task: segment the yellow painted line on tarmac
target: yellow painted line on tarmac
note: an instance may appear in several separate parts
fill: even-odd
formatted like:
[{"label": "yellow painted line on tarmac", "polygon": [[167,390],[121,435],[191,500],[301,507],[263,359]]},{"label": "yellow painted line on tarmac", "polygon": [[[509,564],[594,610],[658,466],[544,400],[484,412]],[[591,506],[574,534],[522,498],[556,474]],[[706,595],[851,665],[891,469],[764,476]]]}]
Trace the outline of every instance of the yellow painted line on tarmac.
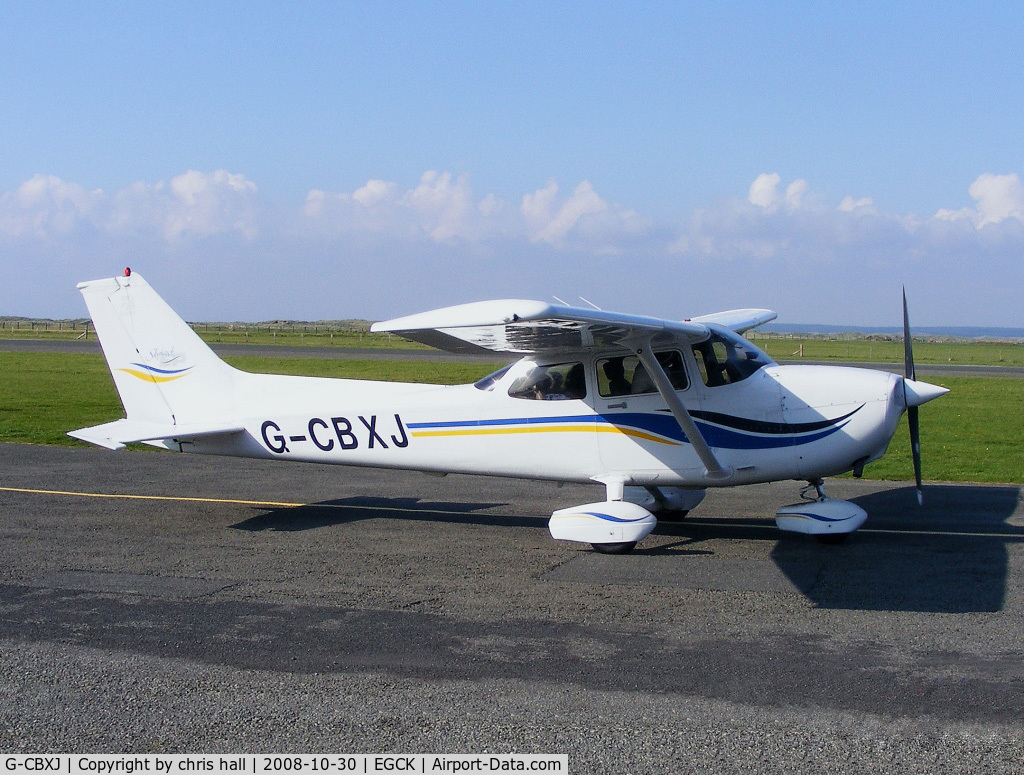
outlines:
[{"label": "yellow painted line on tarmac", "polygon": [[[95,498],[241,505],[268,508],[298,508],[302,507],[404,512],[414,511],[418,513],[463,514],[449,510],[425,509],[410,507],[394,507],[374,505],[259,501],[236,499],[226,499],[199,497],[84,492],[6,487],[0,486],[0,491],[17,493]],[[940,537],[962,537],[1024,540],[1024,527],[1017,533],[1010,533],[928,530],[916,530],[864,527],[855,532]],[[687,519],[681,523],[666,523],[722,528],[778,530],[773,522],[747,522],[739,523],[710,519]]]},{"label": "yellow painted line on tarmac", "polygon": [[1024,528],[1018,533],[1001,533],[979,532],[951,531],[905,530],[881,528],[862,528],[856,532],[883,533],[890,533],[904,535],[918,535],[938,537],[956,537],[989,538],[1011,539],[1024,540]]},{"label": "yellow painted line on tarmac", "polygon": [[199,503],[242,505],[263,508],[307,508],[353,510],[406,513],[411,512],[427,514],[464,514],[468,516],[471,512],[423,508],[419,508],[415,506],[405,507],[365,504],[281,502],[180,496],[168,496],[68,491],[6,487],[0,486],[0,492],[5,492],[87,498]]},{"label": "yellow painted line on tarmac", "polygon": [[251,501],[247,500],[178,496],[163,496],[132,494],[98,493],[52,490],[5,487],[0,487],[0,491],[34,494],[113,499],[166,501],[228,504],[256,506],[279,508],[292,508],[306,506],[311,504],[289,502]]},{"label": "yellow painted line on tarmac", "polygon": [[[1012,539],[1024,541],[1024,527],[1017,533],[988,532],[980,531],[953,531],[862,527],[855,531],[856,534],[890,534],[912,536]],[[674,525],[691,525],[705,527],[724,527],[738,529],[748,529],[779,530],[774,522],[744,522],[740,523],[714,520],[714,519],[687,519],[677,523],[667,523]]]}]

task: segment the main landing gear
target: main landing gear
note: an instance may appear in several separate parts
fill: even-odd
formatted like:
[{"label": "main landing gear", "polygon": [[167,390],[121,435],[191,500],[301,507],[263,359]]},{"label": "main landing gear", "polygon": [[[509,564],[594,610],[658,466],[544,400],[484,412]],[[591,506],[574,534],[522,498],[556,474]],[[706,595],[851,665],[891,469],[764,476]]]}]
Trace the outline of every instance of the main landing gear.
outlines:
[{"label": "main landing gear", "polygon": [[820,543],[833,544],[842,543],[848,535],[857,530],[867,518],[867,514],[862,508],[850,502],[826,497],[823,488],[823,479],[810,480],[800,493],[803,502],[782,507],[776,513],[776,525],[782,530],[813,535]]},{"label": "main landing gear", "polygon": [[554,511],[549,522],[549,530],[553,538],[592,544],[595,551],[605,554],[625,554],[631,552],[639,541],[646,537],[656,526],[657,520],[651,511],[666,512],[670,515],[669,521],[680,519],[703,500],[706,491],[671,487],[626,487],[620,479],[605,481],[608,500]]}]

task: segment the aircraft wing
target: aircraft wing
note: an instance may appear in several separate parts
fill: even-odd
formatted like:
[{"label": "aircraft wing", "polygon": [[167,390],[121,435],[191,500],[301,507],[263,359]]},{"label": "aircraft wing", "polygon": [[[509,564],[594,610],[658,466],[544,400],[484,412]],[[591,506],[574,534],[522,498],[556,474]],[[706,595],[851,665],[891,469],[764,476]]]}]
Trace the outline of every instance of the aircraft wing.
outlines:
[{"label": "aircraft wing", "polygon": [[763,309],[739,309],[716,313],[690,318],[691,322],[716,324],[732,330],[739,334],[773,320],[777,317],[777,313],[771,310]]},{"label": "aircraft wing", "polygon": [[71,437],[113,450],[122,449],[127,443],[148,442],[169,439],[183,439],[240,432],[245,428],[238,424],[183,424],[179,425],[132,421],[125,419],[68,432]]},{"label": "aircraft wing", "polygon": [[654,344],[682,339],[698,342],[709,334],[709,328],[701,321],[676,321],[590,309],[553,305],[538,301],[506,299],[453,306],[377,323],[371,327],[371,331],[396,333],[408,339],[457,353],[480,353],[497,352],[521,355],[535,353],[620,347],[623,340],[639,336],[649,336]]}]

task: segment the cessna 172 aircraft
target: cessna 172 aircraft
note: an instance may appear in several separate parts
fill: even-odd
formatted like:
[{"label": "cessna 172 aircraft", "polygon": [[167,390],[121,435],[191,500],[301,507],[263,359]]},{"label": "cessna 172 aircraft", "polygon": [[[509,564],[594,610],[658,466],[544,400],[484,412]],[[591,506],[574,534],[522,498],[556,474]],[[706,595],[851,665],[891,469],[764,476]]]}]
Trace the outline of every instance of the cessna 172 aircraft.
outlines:
[{"label": "cessna 172 aircraft", "polygon": [[605,500],[554,511],[548,525],[553,538],[587,543],[606,553],[627,553],[656,527],[655,511],[686,512],[702,502],[706,489],[788,479],[807,481],[802,502],[778,510],[777,526],[834,543],[860,527],[868,516],[858,505],[824,496],[822,478],[848,471],[860,474],[865,464],[882,457],[904,411],[908,412],[919,498],[921,483],[917,407],[948,391],[916,380],[904,297],[906,375],[833,366],[780,366],[739,334],[776,318],[770,310],[741,309],[677,321],[522,300],[498,300],[454,306],[375,324],[372,328],[458,353],[497,353],[521,358],[472,385],[448,386],[245,373],[224,363],[139,275],[126,269],[123,276],[80,284],[127,418],[71,432],[70,436],[114,450],[137,441],[181,452],[572,482],[598,482],[606,488]]}]

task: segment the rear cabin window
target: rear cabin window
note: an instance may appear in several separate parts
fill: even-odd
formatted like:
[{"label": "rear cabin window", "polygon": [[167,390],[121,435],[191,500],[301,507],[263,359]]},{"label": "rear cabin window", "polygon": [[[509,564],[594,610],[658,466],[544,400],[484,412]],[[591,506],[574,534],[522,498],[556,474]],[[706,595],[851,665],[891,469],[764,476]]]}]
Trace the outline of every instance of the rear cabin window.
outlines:
[{"label": "rear cabin window", "polygon": [[[652,393],[657,392],[657,388],[644,366],[636,356],[628,355],[598,360],[597,365],[598,391],[602,397],[611,397]],[[688,381],[680,352],[672,350],[655,353],[656,357],[669,379],[674,389],[678,391],[685,390],[688,386]]]},{"label": "rear cabin window", "polygon": [[747,378],[764,366],[774,363],[768,356],[753,345],[735,334],[723,332],[713,332],[707,340],[693,345],[693,350],[697,366],[704,384],[711,387],[735,383]]},{"label": "rear cabin window", "polygon": [[578,362],[547,365],[538,365],[514,381],[509,389],[509,396],[516,398],[538,400],[561,400],[584,399],[587,394],[584,366]]}]

